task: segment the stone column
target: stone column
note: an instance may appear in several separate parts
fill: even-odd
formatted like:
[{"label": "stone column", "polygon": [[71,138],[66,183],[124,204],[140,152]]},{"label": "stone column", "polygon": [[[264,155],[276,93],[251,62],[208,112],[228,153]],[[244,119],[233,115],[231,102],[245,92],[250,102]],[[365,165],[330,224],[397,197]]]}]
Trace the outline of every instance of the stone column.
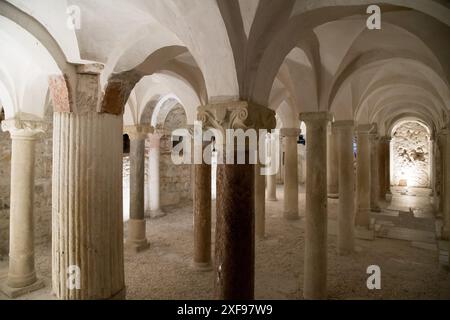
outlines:
[{"label": "stone column", "polygon": [[165,214],[160,207],[160,146],[161,134],[156,132],[148,135],[149,143],[149,166],[148,177],[149,199],[150,209],[149,216],[153,218],[164,216]]},{"label": "stone column", "polygon": [[266,213],[265,206],[265,183],[266,177],[260,173],[262,167],[259,163],[255,165],[255,233],[258,238],[263,239],[265,236],[265,211]]},{"label": "stone column", "polygon": [[281,130],[281,134],[284,138],[285,154],[284,188],[284,209],[283,213],[285,218],[291,220],[299,219],[298,204],[298,162],[297,143],[300,132],[300,129],[294,128],[285,128]]},{"label": "stone column", "polygon": [[[274,175],[267,175],[266,181],[267,193],[267,200],[270,201],[277,201],[277,173],[272,174]],[[274,145],[278,142],[274,139],[278,139],[271,134],[270,134],[268,139],[269,153],[272,160],[272,157],[277,157],[278,159],[276,160],[279,164],[279,158],[280,156],[278,152],[274,152],[272,151],[276,149]]]},{"label": "stone column", "polygon": [[332,124],[329,132],[328,137],[327,160],[328,162],[327,167],[328,187],[327,185],[328,191],[328,197],[334,199],[338,198],[339,194],[339,179],[338,164],[339,160],[338,151],[338,144],[336,128]]},{"label": "stone column", "polygon": [[304,275],[304,289],[303,294],[305,299],[325,299],[327,294],[327,187],[327,129],[328,123],[332,118],[330,113],[326,112],[315,112],[313,113],[304,113],[300,115],[300,119],[305,122],[308,134],[306,144],[306,164],[308,169],[306,179],[306,221]]},{"label": "stone column", "polygon": [[[202,156],[202,164],[194,164],[195,176],[194,182],[195,186],[194,199],[193,203],[194,211],[194,255],[193,266],[195,270],[202,271],[208,271],[212,270],[211,257],[211,165],[206,163]],[[208,144],[198,146],[203,156],[203,150]]]},{"label": "stone column", "polygon": [[53,191],[52,218],[52,277],[53,291],[59,299],[93,299],[97,300],[125,298],[123,247],[122,178],[123,144],[123,106],[125,102],[118,99],[117,87],[107,91],[103,100],[104,104],[99,108],[101,93],[100,77],[101,67],[93,64],[92,69],[81,65],[77,70],[77,84],[74,88],[72,100],[64,99],[63,77],[49,85],[54,105],[53,156],[53,172],[52,187]]},{"label": "stone column", "polygon": [[385,181],[386,185],[386,193],[385,197],[387,201],[390,201],[392,197],[391,188],[391,140],[389,137],[386,142],[385,151],[386,149],[385,164],[386,172],[385,170],[386,177]]},{"label": "stone column", "polygon": [[370,162],[371,158],[370,153],[370,131],[373,127],[370,125],[360,125],[357,129],[357,166],[356,173],[357,177],[356,186],[356,198],[357,202],[356,225],[359,226],[369,228],[370,222],[370,192],[371,188],[370,179]]},{"label": "stone column", "polygon": [[379,180],[378,153],[378,149],[379,137],[375,134],[371,134],[370,137],[370,177],[371,175],[370,182],[371,180],[370,203],[371,211],[377,212],[381,211],[379,204]]},{"label": "stone column", "polygon": [[446,240],[450,239],[450,135],[448,129],[441,130],[442,144],[442,150],[443,176],[443,182],[442,180],[443,190],[442,197],[443,221],[444,223],[442,231],[442,238]]},{"label": "stone column", "polygon": [[149,244],[146,235],[145,207],[144,202],[145,196],[144,191],[145,169],[145,140],[149,129],[142,126],[127,127],[126,130],[130,139],[130,218],[128,222],[128,235],[126,244],[128,249],[135,253],[141,252],[149,247]]},{"label": "stone column", "polygon": [[379,171],[378,169],[379,193],[379,199],[384,200],[382,201],[386,200],[387,188],[387,160],[386,162],[387,156],[387,150],[389,147],[389,138],[387,137],[382,137],[379,139],[378,148],[378,165]]},{"label": "stone column", "polygon": [[17,118],[3,121],[2,126],[3,131],[9,131],[11,136],[12,143],[11,158],[11,191],[10,196],[11,200],[10,213],[10,240],[9,263],[8,275],[5,283],[0,284],[0,290],[10,297],[15,298],[22,295],[41,288],[45,285],[41,280],[37,278],[35,270],[34,243],[34,223],[33,219],[34,193],[35,142],[40,133],[44,132],[46,127],[43,122],[36,120],[26,120]]},{"label": "stone column", "polygon": [[[231,300],[250,300],[254,298],[254,269],[255,247],[255,200],[254,196],[255,172],[255,166],[248,161],[248,155],[255,150],[249,150],[250,146],[244,143],[235,146],[231,139],[226,139],[225,129],[273,129],[276,124],[274,112],[264,107],[250,104],[246,102],[230,102],[226,103],[203,106],[198,109],[198,120],[207,128],[215,128],[222,137],[222,141],[230,146],[228,154],[233,157],[245,156],[247,160],[244,164],[231,164],[226,162],[225,153],[221,153],[224,160],[222,164],[218,163],[217,170],[216,230],[215,255],[214,298],[218,299]],[[224,150],[224,146],[218,143],[217,148]]]},{"label": "stone column", "polygon": [[354,238],[355,208],[354,200],[355,198],[355,183],[353,143],[354,129],[354,121],[348,120],[350,121],[337,121],[333,124],[337,131],[338,140],[339,174],[339,195],[338,218],[338,251],[340,255],[344,255],[351,254],[354,250],[355,243]]}]

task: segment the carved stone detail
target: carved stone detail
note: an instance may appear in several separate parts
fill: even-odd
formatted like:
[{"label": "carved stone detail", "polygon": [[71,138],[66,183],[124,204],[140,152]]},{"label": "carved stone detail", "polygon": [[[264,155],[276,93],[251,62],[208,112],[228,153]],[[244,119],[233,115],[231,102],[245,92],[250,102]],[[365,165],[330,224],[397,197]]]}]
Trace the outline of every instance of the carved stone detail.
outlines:
[{"label": "carved stone detail", "polygon": [[275,112],[265,107],[243,101],[214,104],[199,107],[197,119],[202,122],[204,128],[213,128],[221,131],[224,136],[227,129],[243,129],[241,130],[253,129],[257,130],[262,129],[274,129],[276,126]]}]

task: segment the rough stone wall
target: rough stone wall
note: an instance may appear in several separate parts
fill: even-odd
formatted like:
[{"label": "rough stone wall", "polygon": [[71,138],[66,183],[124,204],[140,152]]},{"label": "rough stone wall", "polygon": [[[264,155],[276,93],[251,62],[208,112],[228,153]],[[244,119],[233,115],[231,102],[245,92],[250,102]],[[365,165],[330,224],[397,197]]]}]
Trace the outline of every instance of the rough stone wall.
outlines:
[{"label": "rough stone wall", "polygon": [[[191,184],[191,165],[175,165],[172,160],[171,157],[172,144],[170,135],[166,135],[161,138],[160,171],[160,181],[161,185],[160,190],[160,194],[161,206],[166,206],[177,205],[189,200],[192,200]],[[172,132],[172,131],[186,126],[186,116],[182,107],[177,107],[172,110],[169,113],[164,124],[164,128],[165,132]]]},{"label": "rough stone wall", "polygon": [[[36,244],[48,243],[51,239],[51,212],[52,190],[51,184],[52,174],[52,136],[53,132],[51,124],[52,122],[52,114],[48,114],[46,118],[50,125],[48,131],[40,137],[36,144],[35,183],[34,205],[35,239]],[[10,181],[11,159],[11,141],[9,132],[0,132],[0,259],[8,255],[9,249],[9,235]]]},{"label": "rough stone wall", "polygon": [[413,187],[430,187],[430,160],[429,139],[429,135],[423,126],[416,122],[404,122],[395,132],[392,139],[393,147],[393,185],[406,185]]}]

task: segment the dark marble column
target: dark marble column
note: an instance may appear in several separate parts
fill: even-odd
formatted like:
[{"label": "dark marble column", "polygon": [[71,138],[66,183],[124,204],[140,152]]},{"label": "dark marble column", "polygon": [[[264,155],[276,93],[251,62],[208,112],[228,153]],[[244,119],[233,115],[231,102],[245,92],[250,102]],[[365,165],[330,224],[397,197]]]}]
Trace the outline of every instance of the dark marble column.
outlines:
[{"label": "dark marble column", "polygon": [[218,163],[217,170],[216,228],[215,248],[214,285],[214,298],[226,300],[249,300],[254,299],[255,230],[255,165],[248,162],[251,144],[239,145],[228,149],[230,155],[246,157],[246,164],[234,164],[226,163],[226,156],[225,145],[232,142],[226,140],[225,129],[231,129],[256,130],[264,128],[273,129],[276,123],[274,112],[264,107],[250,104],[244,101],[201,106],[198,110],[198,119],[205,128],[214,128],[222,134],[224,145],[218,147],[223,147],[223,164]]},{"label": "dark marble column", "polygon": [[194,182],[194,199],[193,203],[194,209],[194,251],[193,268],[199,271],[207,271],[212,270],[211,259],[211,165],[204,162],[201,164],[194,164],[194,173],[195,177]]}]

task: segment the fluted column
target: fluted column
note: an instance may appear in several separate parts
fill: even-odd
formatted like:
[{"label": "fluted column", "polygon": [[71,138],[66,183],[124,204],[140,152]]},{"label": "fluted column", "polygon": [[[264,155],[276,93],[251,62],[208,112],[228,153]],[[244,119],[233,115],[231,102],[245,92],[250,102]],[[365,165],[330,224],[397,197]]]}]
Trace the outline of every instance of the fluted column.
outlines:
[{"label": "fluted column", "polygon": [[98,113],[99,99],[101,95],[100,72],[94,64],[94,70],[84,67],[78,68],[77,81],[73,99],[68,104],[59,99],[61,86],[50,86],[55,109],[54,115],[53,146],[53,173],[52,186],[53,190],[52,219],[52,277],[53,291],[59,299],[100,299],[123,298],[125,294],[123,249],[122,176],[123,141],[123,127],[122,110],[108,104],[117,103],[117,99],[104,100],[109,102],[103,106],[102,113]]},{"label": "fluted column", "polygon": [[331,114],[327,112],[316,112],[312,113],[305,113],[300,115],[300,120],[305,122],[308,134],[306,144],[306,164],[308,169],[306,179],[306,221],[304,275],[304,289],[303,294],[305,299],[325,299],[327,294],[327,128],[328,124],[331,119]]},{"label": "fluted column", "polygon": [[355,194],[354,183],[355,179],[354,166],[353,139],[354,131],[354,121],[337,121],[333,124],[336,129],[338,138],[339,188],[338,224],[338,250],[339,254],[344,255],[351,254],[354,250],[355,243],[354,238],[354,229],[355,211],[354,198]]},{"label": "fluted column", "polygon": [[370,131],[373,127],[370,125],[360,125],[357,129],[357,169],[356,196],[357,202],[356,225],[369,228],[370,222],[370,192],[371,188],[370,179],[370,162],[371,158],[370,153]]},{"label": "fluted column", "polygon": [[328,191],[328,197],[336,199],[339,195],[339,178],[338,165],[339,161],[338,150],[338,139],[336,129],[333,124],[329,130],[328,139],[327,161],[328,161],[327,167],[328,187],[327,185]]},{"label": "fluted column", "polygon": [[[195,187],[193,204],[194,208],[194,253],[193,268],[199,271],[207,271],[212,270],[211,257],[211,165],[206,162],[202,157],[202,164],[194,164],[195,176],[194,183]],[[197,141],[198,146],[194,146],[194,148],[199,148],[202,155],[206,145],[201,142],[203,141]]]},{"label": "fluted column", "polygon": [[126,127],[126,131],[130,139],[130,218],[128,222],[128,235],[126,245],[129,250],[135,253],[140,252],[148,248],[149,244],[146,235],[146,222],[144,218],[145,212],[145,207],[144,203],[145,199],[144,189],[145,171],[145,141],[149,128],[141,126]]},{"label": "fluted column", "polygon": [[375,134],[370,134],[370,174],[371,178],[370,179],[371,183],[370,202],[371,211],[377,212],[381,211],[379,203],[379,184],[378,149],[379,137]]},{"label": "fluted column", "polygon": [[35,142],[41,132],[45,132],[46,126],[43,122],[36,120],[26,120],[17,118],[3,121],[2,126],[3,131],[9,131],[12,142],[11,157],[10,232],[9,271],[5,282],[0,284],[0,290],[12,298],[37,290],[43,287],[44,283],[36,277],[34,250],[34,222],[33,218],[34,194]]},{"label": "fluted column", "polygon": [[285,128],[281,130],[281,134],[284,138],[285,154],[284,188],[284,206],[283,213],[285,218],[291,220],[299,219],[298,204],[298,162],[297,143],[301,130],[296,128]]},{"label": "fluted column", "polygon": [[154,218],[166,215],[161,209],[160,204],[160,146],[161,134],[157,132],[148,135],[149,143],[149,169],[148,173],[149,203],[150,210],[148,215],[153,218]]},{"label": "fluted column", "polygon": [[[221,155],[223,162],[218,164],[217,169],[216,231],[215,254],[214,297],[218,299],[233,300],[249,300],[254,298],[255,228],[255,200],[254,196],[255,172],[255,165],[249,163],[249,154],[257,150],[250,150],[251,144],[246,143],[247,139],[242,139],[238,145],[233,144],[234,139],[227,138],[226,129],[241,129],[245,130],[262,128],[273,129],[276,123],[274,112],[264,107],[250,104],[246,102],[231,102],[226,103],[203,106],[198,109],[198,118],[205,128],[215,128],[222,137],[222,142],[229,145],[226,152]],[[235,158],[243,155],[247,160],[245,164],[227,163],[227,158]],[[222,145],[217,145],[218,148],[227,149]]]}]

